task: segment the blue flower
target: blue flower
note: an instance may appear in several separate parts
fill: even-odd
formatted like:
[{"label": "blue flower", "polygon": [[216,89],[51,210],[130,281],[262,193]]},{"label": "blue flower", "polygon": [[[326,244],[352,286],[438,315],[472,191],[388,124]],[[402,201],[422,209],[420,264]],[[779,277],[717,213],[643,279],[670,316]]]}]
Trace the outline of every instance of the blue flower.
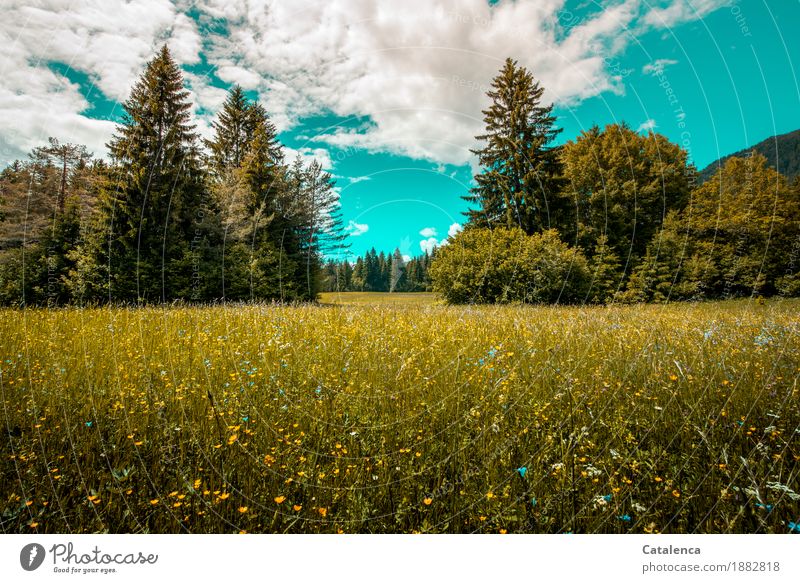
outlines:
[{"label": "blue flower", "polygon": [[520,467],[516,470],[523,479],[525,477],[527,472],[527,468],[523,466],[524,467]]},{"label": "blue flower", "polygon": [[616,517],[620,520],[624,522],[631,522],[632,519],[630,515],[626,514]]},{"label": "blue flower", "polygon": [[790,522],[788,524],[790,531],[793,531],[800,532],[800,523]]},{"label": "blue flower", "polygon": [[608,495],[604,495],[603,498],[606,502],[611,502],[612,498],[612,495],[610,494],[606,494]]},{"label": "blue flower", "polygon": [[249,416],[244,416],[243,418],[242,416],[242,421],[246,423],[247,422],[249,421]]},{"label": "blue flower", "polygon": [[85,426],[89,428],[91,428],[93,424],[93,421],[87,421],[86,423],[85,421]]},{"label": "blue flower", "polygon": [[768,504],[756,503],[756,506],[760,508],[764,509],[768,512],[769,512],[773,509],[773,505],[772,504]]},{"label": "blue flower", "polygon": [[537,504],[537,500],[534,496],[531,500],[531,504],[532,506],[536,506]]}]

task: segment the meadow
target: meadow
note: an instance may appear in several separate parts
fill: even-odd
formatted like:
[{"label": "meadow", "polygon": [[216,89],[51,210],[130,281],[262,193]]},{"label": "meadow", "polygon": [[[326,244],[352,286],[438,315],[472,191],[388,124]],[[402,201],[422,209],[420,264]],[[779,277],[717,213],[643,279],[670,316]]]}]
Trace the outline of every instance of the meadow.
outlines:
[{"label": "meadow", "polygon": [[437,532],[526,533],[787,533],[800,530],[800,345],[799,300],[782,300],[597,307],[443,306],[432,297],[399,298],[323,297],[323,305],[260,305],[0,310],[0,382],[3,437],[0,466],[0,521],[3,533],[166,532],[388,533]]}]

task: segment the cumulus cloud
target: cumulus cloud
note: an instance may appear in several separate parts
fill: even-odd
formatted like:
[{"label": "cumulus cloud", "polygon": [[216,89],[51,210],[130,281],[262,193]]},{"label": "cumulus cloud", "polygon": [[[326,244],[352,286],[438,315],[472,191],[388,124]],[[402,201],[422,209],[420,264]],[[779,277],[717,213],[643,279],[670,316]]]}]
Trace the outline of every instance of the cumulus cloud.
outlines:
[{"label": "cumulus cloud", "polygon": [[309,164],[312,160],[316,160],[325,171],[331,170],[333,166],[333,162],[331,158],[330,153],[327,149],[318,147],[301,147],[297,149],[288,147],[284,147],[284,151],[286,161],[291,162],[299,155],[305,164]]},{"label": "cumulus cloud", "polygon": [[557,15],[564,7],[564,0],[536,0],[490,3],[485,0],[408,0],[402,3],[377,3],[371,0],[312,0],[300,6],[276,0],[263,0],[258,4],[231,3],[226,0],[203,0],[198,5],[201,12],[226,22],[226,32],[209,38],[207,58],[232,80],[233,68],[250,72],[249,86],[258,90],[280,129],[289,128],[305,116],[325,113],[369,119],[367,126],[355,128],[345,127],[317,136],[317,140],[339,148],[355,148],[406,155],[445,164],[462,165],[472,160],[469,150],[482,126],[480,110],[486,106],[485,90],[506,56],[513,56],[532,71],[546,89],[545,100],[568,105],[607,91],[622,91],[622,76],[609,65],[609,58],[622,53],[638,34],[701,17],[728,0],[668,0],[655,6],[640,0],[624,0],[589,15],[566,31],[559,25]]},{"label": "cumulus cloud", "polygon": [[90,105],[83,96],[81,88],[51,70],[49,64],[58,63],[86,76],[96,89],[112,101],[124,101],[143,67],[161,43],[169,41],[174,57],[182,64],[192,64],[199,61],[202,44],[196,22],[181,12],[168,0],[129,1],[121,0],[89,0],[78,2],[67,0],[42,0],[34,3],[23,0],[6,0],[3,7],[3,17],[0,21],[0,108],[0,133],[3,137],[2,161],[22,156],[33,147],[41,145],[51,134],[67,141],[82,142],[98,155],[105,155],[105,144],[113,133],[114,124],[104,120],[92,119],[84,114]]},{"label": "cumulus cloud", "polygon": [[431,253],[436,247],[440,246],[439,240],[435,237],[429,237],[431,238],[423,239],[420,243],[420,247],[423,252]]},{"label": "cumulus cloud", "polygon": [[420,235],[424,237],[424,239],[420,241],[420,247],[423,252],[431,252],[434,248],[449,245],[449,238],[454,236],[463,229],[459,223],[454,223],[449,226],[447,236],[439,240],[437,237],[437,229],[430,227],[425,228],[420,231]]},{"label": "cumulus cloud", "polygon": [[645,14],[643,21],[645,25],[664,27],[671,27],[689,21],[698,19],[719,8],[725,6],[730,6],[731,0],[673,0],[670,2],[666,2],[666,6],[654,8]]},{"label": "cumulus cloud", "polygon": [[350,220],[345,230],[350,236],[359,236],[369,231],[369,224],[361,224],[354,221]]},{"label": "cumulus cloud", "polygon": [[648,119],[638,126],[636,132],[648,132],[655,129],[657,125],[654,119]]},{"label": "cumulus cloud", "polygon": [[[280,130],[289,129],[313,114],[331,114],[364,121],[356,127],[340,127],[313,137],[317,145],[302,153],[328,161],[318,148],[355,148],[406,155],[436,163],[458,165],[475,162],[469,150],[482,127],[481,111],[487,104],[486,89],[507,55],[519,59],[545,86],[545,101],[568,105],[605,92],[623,90],[623,77],[609,65],[609,57],[619,56],[637,35],[701,18],[729,0],[662,0],[655,5],[641,0],[619,0],[566,29],[558,22],[565,0],[522,0],[491,3],[484,0],[407,0],[401,3],[366,0],[310,0],[300,5],[283,1],[233,2],[226,0],[38,0],[5,0],[0,25],[0,132],[3,149],[27,150],[53,134],[100,150],[112,131],[109,123],[87,118],[88,105],[80,90],[51,72],[48,63],[62,63],[86,75],[110,101],[123,101],[147,61],[162,42],[169,41],[175,58],[185,66],[207,61],[219,79],[255,91]],[[211,111],[223,96],[215,84],[187,75],[202,133],[207,132]],[[212,22],[215,26],[199,29],[197,22]]]},{"label": "cumulus cloud", "polygon": [[658,59],[650,63],[645,64],[642,69],[642,74],[661,74],[665,67],[677,64],[678,61],[670,59]]}]

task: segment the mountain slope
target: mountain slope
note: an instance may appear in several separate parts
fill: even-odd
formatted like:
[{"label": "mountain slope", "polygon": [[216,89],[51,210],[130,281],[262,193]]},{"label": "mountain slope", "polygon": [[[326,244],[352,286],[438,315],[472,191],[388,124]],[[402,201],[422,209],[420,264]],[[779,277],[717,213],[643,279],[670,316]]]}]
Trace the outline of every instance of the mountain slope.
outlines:
[{"label": "mountain slope", "polygon": [[724,157],[712,163],[700,172],[699,181],[704,182],[714,174],[726,160],[732,157],[743,157],[754,151],[758,152],[766,157],[770,166],[776,169],[786,176],[791,178],[800,175],[800,129],[781,135],[771,137],[751,147]]}]

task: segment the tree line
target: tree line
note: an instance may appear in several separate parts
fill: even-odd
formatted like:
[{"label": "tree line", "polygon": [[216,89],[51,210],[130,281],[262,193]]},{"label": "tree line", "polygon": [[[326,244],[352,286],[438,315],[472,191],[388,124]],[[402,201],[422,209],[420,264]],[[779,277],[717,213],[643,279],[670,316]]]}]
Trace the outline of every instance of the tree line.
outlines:
[{"label": "tree line", "polygon": [[331,292],[364,291],[387,292],[416,292],[431,291],[432,285],[428,271],[435,255],[435,251],[412,258],[406,261],[398,248],[390,254],[379,253],[373,248],[353,262],[349,260],[340,261],[330,260],[324,265],[322,291]]},{"label": "tree line", "polygon": [[789,180],[770,167],[762,154],[728,159],[715,175],[701,184],[685,150],[653,131],[641,135],[623,123],[591,128],[561,146],[553,145],[559,131],[551,107],[541,105],[543,88],[525,68],[508,58],[489,90],[490,105],[484,112],[485,132],[477,137],[481,146],[473,151],[481,165],[473,188],[465,198],[471,205],[464,230],[438,251],[430,271],[434,289],[452,303],[479,302],[638,302],[800,294],[800,179]]},{"label": "tree line", "polygon": [[84,146],[50,139],[48,146],[34,149],[29,160],[11,163],[0,175],[0,302],[6,305],[84,303],[137,303],[174,301],[255,300],[303,301],[315,298],[323,284],[323,258],[346,247],[338,199],[333,178],[315,161],[305,165],[299,157],[287,164],[275,128],[262,106],[248,99],[241,87],[233,86],[214,123],[211,140],[200,140],[192,120],[191,106],[181,73],[166,44],[146,67],[123,106],[124,115],[108,145],[110,162],[94,159]]},{"label": "tree line", "polygon": [[492,82],[476,154],[480,169],[469,194],[465,228],[437,251],[405,262],[398,249],[389,255],[372,250],[355,261],[329,261],[347,246],[333,177],[316,162],[305,164],[299,157],[289,163],[266,111],[234,85],[214,122],[211,140],[198,137],[181,72],[165,45],[147,65],[123,106],[124,115],[108,145],[109,161],[94,158],[83,146],[53,139],[0,172],[0,303],[8,305],[190,301],[312,300],[322,291],[438,291],[448,302],[633,302],[800,294],[800,180],[783,177],[759,154],[728,159],[710,179],[701,183],[686,151],[656,132],[638,133],[623,123],[591,128],[561,146],[554,145],[559,134],[552,106],[542,105],[543,88],[526,69],[509,58]]}]

